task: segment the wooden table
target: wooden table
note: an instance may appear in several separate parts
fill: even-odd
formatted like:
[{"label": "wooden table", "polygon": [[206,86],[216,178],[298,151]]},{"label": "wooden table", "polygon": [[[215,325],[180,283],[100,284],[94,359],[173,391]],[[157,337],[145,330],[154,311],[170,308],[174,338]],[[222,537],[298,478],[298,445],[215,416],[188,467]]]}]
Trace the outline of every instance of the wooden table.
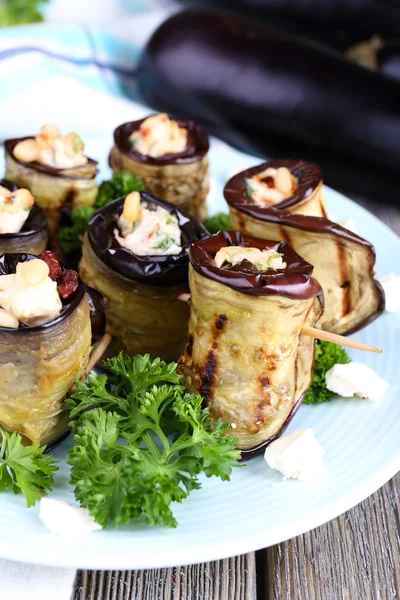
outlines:
[{"label": "wooden table", "polygon": [[[396,600],[400,599],[400,473],[378,491],[354,508],[338,518],[304,535],[259,552],[219,561],[192,566],[144,571],[78,571],[75,600]],[[400,209],[357,200],[400,234]]]}]

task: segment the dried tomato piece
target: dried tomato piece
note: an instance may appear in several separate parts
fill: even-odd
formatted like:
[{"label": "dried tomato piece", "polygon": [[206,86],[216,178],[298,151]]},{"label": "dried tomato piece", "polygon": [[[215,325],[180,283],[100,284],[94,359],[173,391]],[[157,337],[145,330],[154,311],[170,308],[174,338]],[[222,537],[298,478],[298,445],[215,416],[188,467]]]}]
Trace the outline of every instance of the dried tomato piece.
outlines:
[{"label": "dried tomato piece", "polygon": [[68,298],[72,294],[75,292],[78,287],[79,283],[78,278],[78,273],[75,271],[70,269],[66,269],[62,274],[57,287],[59,295],[64,299]]},{"label": "dried tomato piece", "polygon": [[43,251],[39,256],[40,259],[47,263],[49,270],[49,277],[54,281],[58,282],[62,275],[62,268],[54,252],[50,251]]}]

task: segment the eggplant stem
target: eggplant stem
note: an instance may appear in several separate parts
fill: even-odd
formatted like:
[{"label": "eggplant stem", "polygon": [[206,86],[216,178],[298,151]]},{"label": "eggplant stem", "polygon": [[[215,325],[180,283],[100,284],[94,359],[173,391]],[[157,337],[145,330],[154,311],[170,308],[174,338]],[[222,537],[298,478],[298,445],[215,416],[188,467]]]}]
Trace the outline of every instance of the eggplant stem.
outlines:
[{"label": "eggplant stem", "polygon": [[92,369],[96,364],[102,357],[110,343],[112,339],[112,337],[109,333],[105,333],[98,343],[97,346],[91,355],[85,373],[86,377]]},{"label": "eggplant stem", "polygon": [[304,335],[308,335],[314,338],[330,342],[347,347],[353,348],[361,350],[368,351],[381,354],[383,351],[374,347],[358,341],[336,334],[311,327],[304,325],[301,330]]}]

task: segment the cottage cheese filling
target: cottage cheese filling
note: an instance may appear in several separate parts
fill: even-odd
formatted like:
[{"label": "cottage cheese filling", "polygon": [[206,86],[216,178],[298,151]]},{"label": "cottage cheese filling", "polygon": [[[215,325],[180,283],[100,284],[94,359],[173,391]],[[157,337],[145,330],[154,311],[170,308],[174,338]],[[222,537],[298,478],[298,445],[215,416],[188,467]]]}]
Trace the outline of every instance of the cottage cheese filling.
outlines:
[{"label": "cottage cheese filling", "polygon": [[86,165],[88,161],[87,157],[83,155],[84,145],[79,135],[74,132],[62,136],[59,128],[54,125],[44,125],[41,129],[39,134],[32,138],[19,142],[14,149],[14,156],[19,160],[30,163],[35,162],[60,169],[66,169]]},{"label": "cottage cheese filling", "polygon": [[246,179],[246,191],[247,195],[252,201],[261,206],[272,205],[278,204],[292,196],[298,188],[298,184],[297,180],[286,167],[281,167],[277,169],[269,168],[249,178]]},{"label": "cottage cheese filling", "polygon": [[[121,246],[131,250],[136,256],[148,256],[177,255],[182,251],[181,240],[181,233],[177,217],[159,205],[151,210],[145,202],[140,204],[140,196],[136,191],[126,197],[123,213],[117,220],[118,229],[114,229],[114,235]],[[132,198],[137,206],[132,205]]]},{"label": "cottage cheese filling", "polygon": [[177,154],[185,151],[187,144],[187,130],[180,127],[177,122],[169,118],[167,114],[163,113],[148,118],[142,122],[139,129],[131,134],[130,140],[135,150],[141,154],[157,158],[169,154]]},{"label": "cottage cheese filling", "polygon": [[[15,274],[0,276],[0,305],[4,311],[22,323],[31,327],[48,323],[60,315],[62,304],[57,289],[57,283],[48,277],[49,269],[46,263],[38,258],[30,261],[18,263]],[[0,318],[0,326],[10,326],[3,323]]]},{"label": "cottage cheese filling", "polygon": [[258,271],[264,271],[270,269],[276,270],[285,268],[286,264],[282,259],[283,255],[273,250],[268,249],[262,250],[255,248],[249,248],[238,246],[228,246],[218,251],[215,257],[215,263],[218,268],[222,267],[225,262],[233,266],[239,264],[244,260],[248,261],[256,267]]},{"label": "cottage cheese filling", "polygon": [[30,211],[34,203],[34,199],[31,193],[25,189],[20,189],[14,192],[10,192],[7,188],[0,186],[0,234],[15,233],[20,232],[22,227],[27,219]]}]

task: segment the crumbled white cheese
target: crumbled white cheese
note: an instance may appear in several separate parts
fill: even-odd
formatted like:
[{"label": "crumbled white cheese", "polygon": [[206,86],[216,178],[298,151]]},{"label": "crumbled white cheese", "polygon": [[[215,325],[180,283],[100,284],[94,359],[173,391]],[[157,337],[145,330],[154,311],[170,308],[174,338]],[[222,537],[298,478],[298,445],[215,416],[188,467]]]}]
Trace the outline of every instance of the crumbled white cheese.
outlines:
[{"label": "crumbled white cheese", "polygon": [[51,532],[64,536],[76,538],[85,536],[94,531],[102,529],[101,527],[94,519],[86,508],[74,506],[62,500],[53,499],[44,497],[40,502],[40,509],[39,516],[44,524]]},{"label": "crumbled white cheese", "polygon": [[185,151],[187,144],[187,130],[180,127],[176,121],[170,119],[167,114],[163,113],[148,118],[142,122],[139,129],[130,135],[130,140],[135,150],[144,155],[147,155],[155,158],[163,156],[167,154],[177,154]]},{"label": "crumbled white cheese", "polygon": [[283,255],[271,249],[267,249],[261,250],[257,248],[251,248],[239,246],[228,246],[220,249],[215,256],[215,265],[219,268],[226,262],[232,265],[240,264],[244,260],[246,260],[253,264],[259,271],[270,269],[284,269],[286,266],[282,259]]},{"label": "crumbled white cheese", "polygon": [[389,383],[384,380],[375,373],[372,369],[361,363],[356,362],[352,362],[347,364],[336,364],[326,373],[325,377],[327,388],[331,391],[343,397],[349,397],[358,396],[362,398],[378,401],[389,387]]},{"label": "crumbled white cheese", "polygon": [[182,250],[181,241],[181,232],[176,215],[170,213],[161,206],[157,206],[155,210],[149,210],[143,202],[138,220],[133,223],[129,222],[121,215],[117,222],[119,229],[114,231],[115,236],[120,245],[131,250],[135,255],[140,256],[152,255],[155,256],[179,254]]},{"label": "crumbled white cheese", "polygon": [[18,233],[21,229],[28,217],[30,210],[34,203],[33,197],[29,191],[24,189],[21,189],[11,192],[6,188],[0,185],[0,234],[13,233]]},{"label": "crumbled white cheese", "polygon": [[57,283],[53,281],[47,276],[37,285],[32,285],[27,282],[22,275],[19,263],[14,274],[0,276],[0,306],[14,315],[20,322],[32,327],[46,323],[55,319],[60,313],[62,305],[57,289]]},{"label": "crumbled white cheese", "polygon": [[324,451],[314,436],[312,429],[306,428],[272,442],[266,449],[264,457],[267,463],[270,467],[279,471],[283,474],[284,478],[290,478],[302,480],[307,480],[317,475],[321,470],[323,463],[323,459]]},{"label": "crumbled white cheese", "polygon": [[388,312],[396,312],[400,311],[400,275],[391,272],[379,279],[385,294],[386,301],[385,306],[385,310]]},{"label": "crumbled white cheese", "polygon": [[235,423],[231,423],[231,427],[232,429],[236,429],[237,425]]}]

